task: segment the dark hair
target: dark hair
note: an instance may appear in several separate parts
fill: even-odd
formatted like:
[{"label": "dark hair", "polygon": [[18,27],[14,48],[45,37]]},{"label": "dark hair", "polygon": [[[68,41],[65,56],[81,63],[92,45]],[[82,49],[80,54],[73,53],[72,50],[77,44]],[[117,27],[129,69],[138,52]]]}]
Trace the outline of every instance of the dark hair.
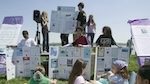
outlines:
[{"label": "dark hair", "polygon": [[143,65],[143,66],[139,68],[138,73],[138,74],[142,79],[146,79],[150,81],[150,65]]},{"label": "dark hair", "polygon": [[127,67],[126,66],[122,68],[119,72],[121,76],[125,79],[129,79],[129,72]]},{"label": "dark hair", "polygon": [[84,4],[85,3],[81,2],[77,5],[80,6],[83,8],[84,8]]},{"label": "dark hair", "polygon": [[85,60],[79,59],[77,59],[76,62],[75,62],[69,77],[68,84],[73,84],[77,76],[78,76],[82,75],[83,71],[84,68],[85,70],[86,64],[84,61]]},{"label": "dark hair", "polygon": [[81,28],[76,28],[75,32],[76,31],[78,30],[83,31],[83,29]]},{"label": "dark hair", "polygon": [[24,33],[28,34],[28,32],[29,31],[25,30],[21,33],[24,34],[26,34]]},{"label": "dark hair", "polygon": [[[89,15],[89,20],[88,18],[87,26],[91,25],[90,24],[90,17],[93,17],[93,15]],[[94,19],[92,19],[92,24],[95,25]]]},{"label": "dark hair", "polygon": [[[103,34],[107,36],[112,36],[111,28],[108,26],[104,26],[102,32],[103,30]],[[105,33],[105,31],[106,31],[106,32]]]}]

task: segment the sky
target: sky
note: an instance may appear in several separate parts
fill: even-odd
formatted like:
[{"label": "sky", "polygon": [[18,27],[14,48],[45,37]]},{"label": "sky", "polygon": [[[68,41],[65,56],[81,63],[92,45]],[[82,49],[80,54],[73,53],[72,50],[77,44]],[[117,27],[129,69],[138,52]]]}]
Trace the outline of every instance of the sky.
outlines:
[{"label": "sky", "polygon": [[[130,26],[127,22],[128,20],[133,19],[150,18],[150,10],[149,12],[150,7],[149,2],[150,4],[150,0],[1,0],[0,5],[1,6],[0,11],[0,24],[2,24],[4,17],[9,16],[23,16],[23,24],[19,37],[18,42],[23,38],[21,33],[24,29],[25,30],[29,31],[29,34],[31,38],[35,38],[36,31],[37,29],[37,25],[35,21],[33,19],[33,12],[34,10],[47,11],[49,17],[49,21],[50,21],[51,17],[51,11],[53,10],[57,10],[57,6],[71,6],[76,7],[76,10],[78,10],[77,6],[79,2],[83,2],[85,6],[84,11],[85,11],[87,15],[87,20],[88,18],[88,17],[91,13],[94,17],[94,18],[96,25],[96,32],[94,40],[94,43],[96,40],[102,32],[102,27],[105,26],[110,26],[111,28],[113,37],[116,42],[121,43],[126,43],[127,41],[131,36],[130,30]],[[59,33],[54,33],[50,32],[49,35],[49,42],[52,43],[59,43],[61,42]],[[69,38],[69,42],[72,42],[72,35],[70,34]],[[41,27],[39,24],[39,28],[41,32]],[[50,27],[50,22],[49,22],[48,27]],[[42,39],[41,37],[41,41],[42,43]],[[41,36],[42,38],[42,33]]]}]

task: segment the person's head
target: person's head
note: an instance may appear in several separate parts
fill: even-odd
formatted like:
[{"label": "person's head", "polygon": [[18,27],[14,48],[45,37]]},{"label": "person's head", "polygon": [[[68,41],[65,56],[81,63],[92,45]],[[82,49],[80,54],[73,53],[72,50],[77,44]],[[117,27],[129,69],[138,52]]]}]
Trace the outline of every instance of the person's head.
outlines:
[{"label": "person's head", "polygon": [[89,20],[93,20],[93,15],[91,15],[93,14],[89,15]]},{"label": "person's head", "polygon": [[128,65],[127,63],[121,60],[117,60],[113,62],[112,66],[112,70],[111,71],[115,74],[120,74],[123,78],[128,79],[129,79]]},{"label": "person's head", "polygon": [[43,17],[47,17],[47,12],[45,11],[43,11],[42,14]]},{"label": "person's head", "polygon": [[109,36],[111,36],[112,35],[111,30],[112,29],[108,26],[104,26],[102,31],[104,35]]},{"label": "person's head", "polygon": [[93,20],[93,15],[89,15],[89,17],[87,25],[89,26],[90,24],[91,23],[95,25],[94,18]]},{"label": "person's head", "polygon": [[76,30],[77,34],[82,35],[83,33],[83,29],[81,28],[76,28]]},{"label": "person's head", "polygon": [[45,69],[42,65],[38,65],[35,70],[35,72],[33,78],[36,80],[41,80],[41,79],[45,74]]},{"label": "person's head", "polygon": [[72,68],[72,70],[70,74],[68,84],[73,84],[77,76],[83,75],[85,72],[86,64],[87,66],[86,62],[83,62],[85,61],[81,59],[77,59]]},{"label": "person's head", "polygon": [[26,39],[30,38],[29,37],[28,31],[24,30],[22,33],[23,37]]},{"label": "person's head", "polygon": [[150,65],[143,65],[143,66],[139,68],[137,75],[136,84],[150,84]]},{"label": "person's head", "polygon": [[80,10],[81,12],[84,7],[84,3],[80,2],[78,5],[79,12]]}]

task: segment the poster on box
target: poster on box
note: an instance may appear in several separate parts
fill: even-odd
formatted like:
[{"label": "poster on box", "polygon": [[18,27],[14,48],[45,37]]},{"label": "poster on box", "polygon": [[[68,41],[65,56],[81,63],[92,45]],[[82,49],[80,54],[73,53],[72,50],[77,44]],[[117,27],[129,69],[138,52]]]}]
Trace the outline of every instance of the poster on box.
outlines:
[{"label": "poster on box", "polygon": [[72,47],[74,51],[73,53],[73,57],[81,57],[81,52],[82,52],[84,51],[80,48],[76,47]]},{"label": "poster on box", "polygon": [[[57,48],[58,56],[53,56],[49,55],[51,56],[49,60],[49,78],[53,78],[57,77],[57,79],[61,78],[62,79],[68,79],[73,66],[77,59],[85,59],[83,60],[87,63],[86,72],[85,70],[85,75],[87,79],[90,79],[91,62],[90,49],[88,46],[86,50],[86,48],[76,47],[58,47],[57,45],[58,50]],[[52,73],[57,70],[58,70],[58,73]],[[48,48],[52,48],[55,46],[51,46]]]},{"label": "poster on box", "polygon": [[[95,47],[98,48],[95,50],[97,50],[96,55],[95,59],[96,57],[96,63],[98,64],[94,64],[97,66],[95,66],[95,70],[94,71],[96,72],[94,76],[94,80],[96,80],[96,75],[101,75],[111,70],[112,65],[114,61],[118,60],[122,60],[128,63],[129,63],[129,55],[128,48],[116,48],[108,47],[104,47],[104,50],[100,50],[100,48],[99,47]],[[98,53],[104,53],[104,56],[103,56]]]},{"label": "poster on box", "polygon": [[24,47],[22,48],[23,52],[23,56],[30,56],[30,51],[31,53],[30,48],[31,47]]},{"label": "poster on box", "polygon": [[59,33],[63,33],[70,34],[74,33],[76,25],[76,21],[77,13],[76,12],[72,12],[60,11],[54,11],[54,9],[51,13],[51,18],[50,31],[52,32]]},{"label": "poster on box", "polygon": [[72,47],[68,47],[66,48],[67,56],[68,57],[73,57],[74,55],[74,49]]},{"label": "poster on box", "polygon": [[51,57],[52,56],[57,57],[58,55],[58,50],[59,52],[58,47],[50,47],[50,53],[49,51]]},{"label": "poster on box", "polygon": [[98,47],[98,57],[104,57],[104,52],[105,48],[103,47]]},{"label": "poster on box", "polygon": [[90,59],[91,54],[91,50],[89,46],[89,48],[87,47],[85,48],[83,48],[84,55],[84,59]]},{"label": "poster on box", "polygon": [[104,53],[105,51],[104,57],[106,57],[110,58],[111,56],[111,47],[105,47]]}]

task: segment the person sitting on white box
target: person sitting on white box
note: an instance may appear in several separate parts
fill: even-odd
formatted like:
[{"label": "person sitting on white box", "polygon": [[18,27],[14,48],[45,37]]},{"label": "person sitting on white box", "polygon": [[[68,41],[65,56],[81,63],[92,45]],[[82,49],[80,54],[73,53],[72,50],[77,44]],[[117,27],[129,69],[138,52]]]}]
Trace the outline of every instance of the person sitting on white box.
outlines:
[{"label": "person sitting on white box", "polygon": [[37,46],[37,43],[33,40],[35,39],[29,38],[29,36],[28,31],[24,30],[22,33],[22,34],[24,38],[25,39],[22,39],[18,45],[16,46],[20,48],[24,47],[28,47]]},{"label": "person sitting on white box", "polygon": [[87,37],[86,38],[83,34],[83,32],[82,28],[77,28],[75,33],[77,34],[76,40],[72,43],[70,44],[64,45],[67,46],[74,46],[77,47],[75,46],[79,47],[90,46],[90,42]]},{"label": "person sitting on white box", "polygon": [[99,36],[97,40],[96,41],[96,46],[105,47],[111,47],[111,45],[117,45],[115,46],[120,47],[115,41],[112,36],[111,29],[109,26],[104,26],[102,30],[102,32],[103,34]]}]

